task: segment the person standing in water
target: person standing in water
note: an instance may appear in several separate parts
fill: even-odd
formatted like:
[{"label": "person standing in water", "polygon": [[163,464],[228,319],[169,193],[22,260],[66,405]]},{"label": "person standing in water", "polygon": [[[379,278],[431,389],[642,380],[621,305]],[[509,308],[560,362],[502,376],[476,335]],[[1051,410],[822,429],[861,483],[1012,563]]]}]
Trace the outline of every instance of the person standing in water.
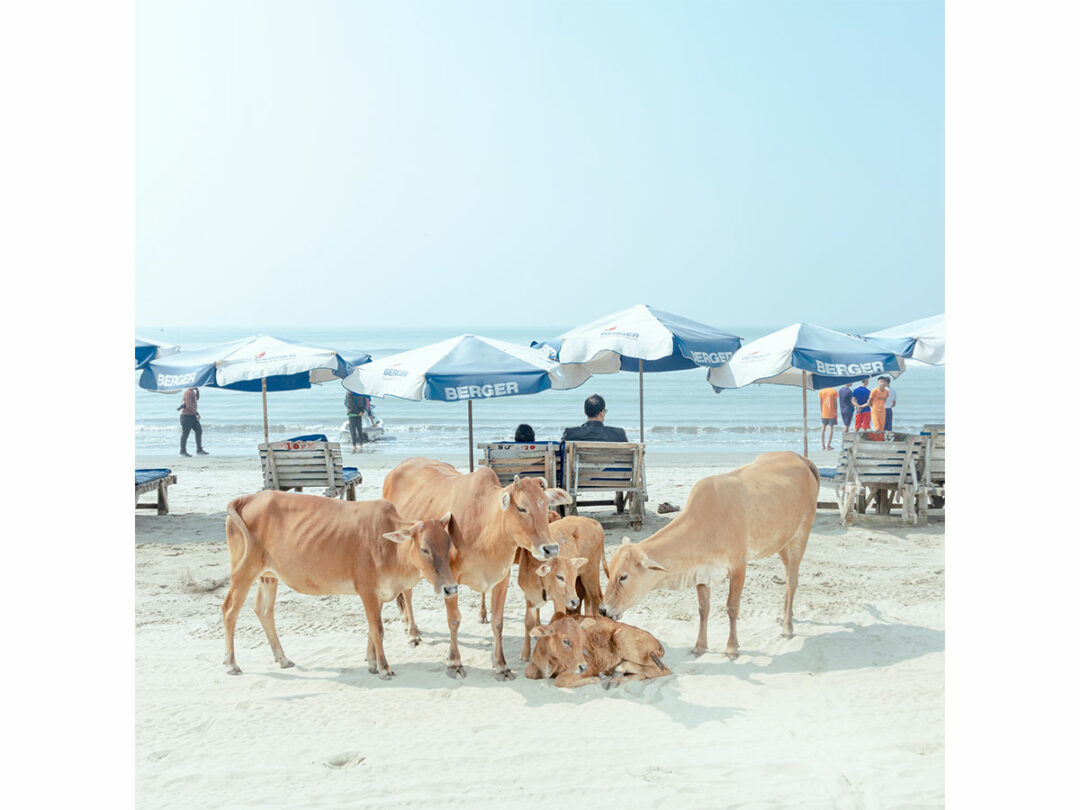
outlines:
[{"label": "person standing in water", "polygon": [[184,457],[191,457],[186,448],[187,440],[190,433],[194,431],[198,455],[208,455],[201,444],[202,432],[200,417],[198,410],[199,389],[195,387],[186,389],[183,394],[183,403],[178,409],[180,413],[180,422],[182,430],[180,446],[180,455]]},{"label": "person standing in water", "polygon": [[370,398],[348,391],[345,400],[352,448],[354,452],[362,449],[364,438],[362,423],[362,417],[366,412],[370,416]]}]

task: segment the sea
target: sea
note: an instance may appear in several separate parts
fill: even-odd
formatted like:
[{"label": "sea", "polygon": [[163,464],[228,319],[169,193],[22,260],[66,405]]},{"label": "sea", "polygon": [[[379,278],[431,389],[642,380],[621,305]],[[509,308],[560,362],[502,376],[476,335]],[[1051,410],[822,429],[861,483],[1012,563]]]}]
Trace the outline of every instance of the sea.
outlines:
[{"label": "sea", "polygon": [[[762,384],[716,394],[706,380],[706,369],[644,374],[644,436],[650,455],[729,452],[752,453],[802,449],[803,414],[800,388]],[[639,380],[636,372],[595,375],[576,389],[473,402],[474,442],[510,441],[518,424],[530,423],[538,440],[559,439],[564,428],[584,422],[583,401],[596,392],[607,401],[607,424],[625,428],[630,440],[639,440]],[[375,416],[383,422],[384,434],[364,451],[433,455],[468,452],[467,403],[373,399]],[[264,334],[339,349],[368,351],[375,359],[468,333],[529,345],[532,340],[552,339],[574,325],[556,327],[428,328],[286,328],[261,330]],[[262,394],[202,388],[199,402],[204,448],[215,456],[251,456],[263,438]],[[325,433],[330,439],[348,442],[344,388],[337,380],[303,390],[267,394],[270,441],[311,433]],[[924,424],[945,422],[945,368],[911,364],[893,384],[897,394],[893,430],[914,431]],[[162,394],[138,388],[138,371],[134,376],[136,455],[178,453],[180,393]],[[142,328],[135,332],[141,337],[193,349],[252,335],[253,331],[230,328]],[[821,429],[817,393],[807,392],[811,449]],[[787,325],[731,329],[747,342]],[[853,332],[873,331],[877,326],[840,327]],[[194,451],[194,438],[189,439],[189,453]]]}]

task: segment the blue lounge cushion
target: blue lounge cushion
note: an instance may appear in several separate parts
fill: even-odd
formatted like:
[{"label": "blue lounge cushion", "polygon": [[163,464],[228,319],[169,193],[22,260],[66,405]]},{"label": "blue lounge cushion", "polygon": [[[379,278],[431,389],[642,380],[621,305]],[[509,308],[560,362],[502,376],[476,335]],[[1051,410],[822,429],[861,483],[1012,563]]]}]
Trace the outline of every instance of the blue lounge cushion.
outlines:
[{"label": "blue lounge cushion", "polygon": [[821,478],[827,478],[832,479],[837,476],[837,469],[834,467],[819,467],[818,470]]},{"label": "blue lounge cushion", "polygon": [[324,442],[328,441],[326,434],[310,434],[289,438],[284,441],[291,442],[320,441]]},{"label": "blue lounge cushion", "polygon": [[358,468],[354,467],[343,467],[343,473],[345,484],[356,478],[360,475]]},{"label": "blue lounge cushion", "polygon": [[161,468],[152,468],[148,469],[135,469],[135,484],[136,486],[167,477],[171,474],[171,469]]}]

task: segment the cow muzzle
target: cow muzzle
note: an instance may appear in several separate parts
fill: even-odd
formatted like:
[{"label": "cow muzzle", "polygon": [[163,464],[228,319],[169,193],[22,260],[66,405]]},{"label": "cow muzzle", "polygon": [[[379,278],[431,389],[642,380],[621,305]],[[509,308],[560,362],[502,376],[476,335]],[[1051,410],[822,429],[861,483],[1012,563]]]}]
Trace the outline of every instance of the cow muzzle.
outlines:
[{"label": "cow muzzle", "polygon": [[541,548],[541,555],[538,559],[549,559],[557,557],[559,553],[559,543],[554,543],[552,544],[544,544]]},{"label": "cow muzzle", "polygon": [[455,583],[454,585],[444,585],[442,588],[442,593],[444,598],[448,599],[457,595],[458,591],[458,587]]},{"label": "cow muzzle", "polygon": [[567,601],[567,607],[572,610],[577,609],[581,603],[581,599],[575,598]]}]

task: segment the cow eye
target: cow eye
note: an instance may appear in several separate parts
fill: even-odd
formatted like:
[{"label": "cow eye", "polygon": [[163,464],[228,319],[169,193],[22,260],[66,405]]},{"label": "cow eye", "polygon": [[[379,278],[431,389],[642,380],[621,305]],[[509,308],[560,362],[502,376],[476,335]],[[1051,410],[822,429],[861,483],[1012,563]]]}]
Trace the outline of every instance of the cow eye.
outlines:
[{"label": "cow eye", "polygon": [[620,583],[625,582],[628,578],[628,574],[624,574],[620,576],[618,580]]},{"label": "cow eye", "polygon": [[428,548],[424,547],[421,547],[421,549],[422,553],[430,556],[430,552]]},{"label": "cow eye", "polygon": [[563,576],[561,575],[556,575],[556,577],[557,581],[562,582],[564,582],[565,581]]},{"label": "cow eye", "polygon": [[518,511],[522,513],[527,513],[527,509],[522,507],[518,507]]},{"label": "cow eye", "polygon": [[571,642],[567,639],[563,639],[563,642],[564,646],[569,647],[571,646]]}]

